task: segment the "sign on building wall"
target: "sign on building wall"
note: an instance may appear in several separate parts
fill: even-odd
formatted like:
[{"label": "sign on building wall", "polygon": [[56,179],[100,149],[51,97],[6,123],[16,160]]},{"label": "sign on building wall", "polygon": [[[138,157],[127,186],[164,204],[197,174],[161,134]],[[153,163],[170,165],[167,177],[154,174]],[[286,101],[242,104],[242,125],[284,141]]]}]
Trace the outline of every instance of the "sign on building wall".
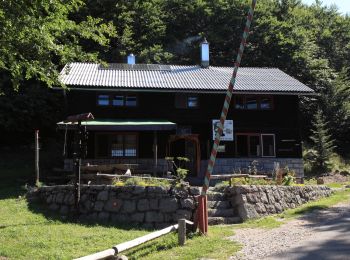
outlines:
[{"label": "sign on building wall", "polygon": [[[221,141],[232,141],[234,140],[233,129],[233,120],[225,120],[224,126],[223,133],[221,137]],[[215,135],[218,128],[218,123],[219,125],[220,120],[213,119],[212,122],[212,130],[213,140],[215,140]]]}]

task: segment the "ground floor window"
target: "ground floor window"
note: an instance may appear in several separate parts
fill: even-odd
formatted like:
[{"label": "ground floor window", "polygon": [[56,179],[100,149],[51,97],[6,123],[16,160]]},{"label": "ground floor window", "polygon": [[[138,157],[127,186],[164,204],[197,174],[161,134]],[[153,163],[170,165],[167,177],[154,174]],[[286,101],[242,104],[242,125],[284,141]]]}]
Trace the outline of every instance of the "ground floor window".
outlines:
[{"label": "ground floor window", "polygon": [[137,157],[138,151],[138,139],[136,133],[97,133],[96,136],[96,140],[95,144],[96,148],[96,157],[103,158],[118,157],[116,158],[129,157]]},{"label": "ground floor window", "polygon": [[275,134],[247,133],[236,133],[236,156],[239,157],[275,157]]}]

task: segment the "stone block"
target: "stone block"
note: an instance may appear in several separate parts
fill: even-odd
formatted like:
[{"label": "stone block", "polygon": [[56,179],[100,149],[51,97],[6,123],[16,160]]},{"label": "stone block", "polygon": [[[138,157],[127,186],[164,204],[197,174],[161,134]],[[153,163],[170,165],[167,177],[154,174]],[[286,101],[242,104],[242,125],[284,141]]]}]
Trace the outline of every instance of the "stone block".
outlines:
[{"label": "stone block", "polygon": [[201,188],[199,187],[195,187],[191,186],[189,189],[190,194],[193,195],[200,195],[201,191]]},{"label": "stone block", "polygon": [[142,223],[144,220],[145,213],[135,213],[131,215],[131,218],[132,222]]},{"label": "stone block", "polygon": [[109,219],[110,213],[106,212],[100,212],[98,215],[98,220],[103,222],[107,222]]},{"label": "stone block", "polygon": [[64,216],[68,215],[69,211],[69,207],[65,205],[62,205],[59,212],[61,216],[62,215]]},{"label": "stone block", "polygon": [[264,204],[262,203],[256,203],[255,205],[255,209],[257,213],[261,214],[265,214],[266,213],[266,209]]},{"label": "stone block", "polygon": [[188,198],[186,199],[181,199],[180,202],[182,208],[193,209],[195,208],[195,205],[193,199]]},{"label": "stone block", "polygon": [[162,187],[156,186],[151,186],[147,187],[147,192],[150,193],[164,193],[164,194],[166,193],[166,189]]},{"label": "stone block", "polygon": [[245,203],[238,206],[238,213],[239,215],[242,219],[243,220],[258,218],[259,216],[259,215],[256,211],[253,205],[252,205]]},{"label": "stone block", "polygon": [[65,204],[68,205],[74,205],[75,200],[74,195],[73,193],[69,193],[67,194],[66,195],[64,201]]},{"label": "stone block", "polygon": [[111,214],[111,218],[110,216],[112,222],[115,223],[126,223],[130,222],[131,219],[130,218],[127,214],[117,213]]},{"label": "stone block", "polygon": [[256,195],[252,193],[246,195],[246,200],[250,203],[256,203],[257,201]]},{"label": "stone block", "polygon": [[150,212],[146,212],[145,217],[145,221],[148,223],[153,223],[151,222],[159,223],[164,221],[164,217],[162,213],[154,211],[148,211]]},{"label": "stone block", "polygon": [[276,203],[274,204],[275,208],[275,209],[277,213],[281,213],[283,210],[282,206],[280,205],[282,204]]},{"label": "stone block", "polygon": [[59,192],[56,196],[55,201],[57,203],[61,203],[59,204],[63,203],[64,197],[64,193],[63,192]]},{"label": "stone block", "polygon": [[46,198],[46,203],[49,204],[53,201],[53,195],[48,195]]},{"label": "stone block", "polygon": [[159,209],[158,200],[159,199],[149,199],[149,205],[151,210],[157,210]]},{"label": "stone block", "polygon": [[100,201],[96,201],[98,202],[95,202],[94,206],[94,210],[97,211],[102,211],[102,210],[104,206],[104,202]]},{"label": "stone block", "polygon": [[276,212],[275,206],[272,204],[268,204],[270,205],[265,205],[266,210],[268,214],[275,214]]},{"label": "stone block", "polygon": [[159,210],[163,212],[173,212],[177,210],[178,208],[178,203],[176,199],[174,198],[166,198],[164,199],[160,199],[159,206]]},{"label": "stone block", "polygon": [[142,194],[146,192],[146,187],[142,186],[135,186],[133,192],[131,192],[135,195],[139,195]]},{"label": "stone block", "polygon": [[136,211],[136,202],[133,200],[125,200],[123,203],[122,211],[125,213],[132,213]]},{"label": "stone block", "polygon": [[97,200],[104,201],[108,200],[108,196],[109,194],[107,190],[102,190],[104,191],[100,191],[97,196]]},{"label": "stone block", "polygon": [[137,205],[137,209],[140,211],[146,211],[150,209],[150,205],[148,204],[150,204],[148,199],[142,199],[138,201]]},{"label": "stone block", "polygon": [[111,212],[118,212],[120,209],[123,203],[123,201],[119,199],[113,198],[111,198],[105,203],[104,208],[105,210]]},{"label": "stone block", "polygon": [[54,203],[49,206],[49,210],[56,211],[59,209],[59,205],[55,203]]}]

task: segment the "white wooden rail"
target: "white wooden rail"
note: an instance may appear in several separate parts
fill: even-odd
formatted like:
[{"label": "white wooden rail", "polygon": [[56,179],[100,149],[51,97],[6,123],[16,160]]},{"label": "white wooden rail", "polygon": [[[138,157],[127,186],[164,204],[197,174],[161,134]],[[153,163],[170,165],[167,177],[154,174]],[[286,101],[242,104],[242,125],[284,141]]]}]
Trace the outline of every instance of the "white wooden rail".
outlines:
[{"label": "white wooden rail", "polygon": [[179,244],[184,245],[186,238],[186,224],[193,225],[194,223],[190,221],[184,219],[180,219],[178,224],[173,225],[168,227],[151,233],[135,239],[130,241],[125,242],[114,246],[112,248],[89,255],[82,257],[74,259],[75,260],[98,260],[113,256],[144,243],[152,240],[167,234],[174,231],[178,230],[180,225],[181,230],[179,230]]}]

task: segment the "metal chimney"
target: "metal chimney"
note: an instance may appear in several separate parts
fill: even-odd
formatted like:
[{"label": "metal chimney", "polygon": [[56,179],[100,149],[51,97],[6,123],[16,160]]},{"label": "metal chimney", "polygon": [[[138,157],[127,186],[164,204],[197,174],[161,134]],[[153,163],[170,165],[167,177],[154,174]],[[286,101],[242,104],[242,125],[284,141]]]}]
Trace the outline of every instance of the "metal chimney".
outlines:
[{"label": "metal chimney", "polygon": [[128,55],[127,60],[127,64],[134,65],[135,63],[135,57],[132,53]]},{"label": "metal chimney", "polygon": [[208,68],[209,66],[209,44],[206,39],[205,37],[203,41],[201,44],[201,67],[204,68]]}]

